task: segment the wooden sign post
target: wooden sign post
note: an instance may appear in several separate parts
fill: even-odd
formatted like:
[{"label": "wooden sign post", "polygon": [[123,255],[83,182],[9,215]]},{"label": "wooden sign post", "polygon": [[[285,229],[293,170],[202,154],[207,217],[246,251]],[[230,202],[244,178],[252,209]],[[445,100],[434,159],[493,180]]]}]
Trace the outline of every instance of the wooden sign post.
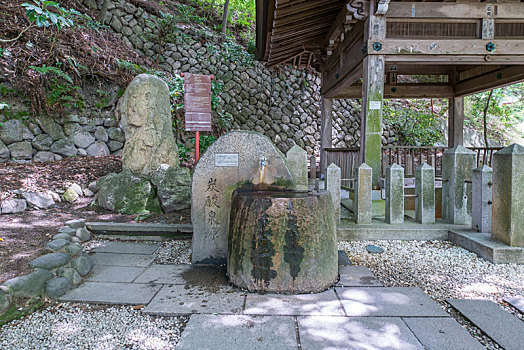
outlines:
[{"label": "wooden sign post", "polygon": [[195,131],[195,161],[198,161],[199,157],[199,131],[212,131],[211,114],[211,81],[215,78],[211,75],[203,75],[188,73],[181,73],[181,77],[184,77],[185,93],[185,131]]}]

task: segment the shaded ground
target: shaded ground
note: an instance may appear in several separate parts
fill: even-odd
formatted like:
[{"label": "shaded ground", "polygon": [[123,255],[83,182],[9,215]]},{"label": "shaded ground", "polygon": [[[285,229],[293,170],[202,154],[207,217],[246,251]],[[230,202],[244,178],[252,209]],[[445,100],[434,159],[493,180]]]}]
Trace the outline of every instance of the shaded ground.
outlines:
[{"label": "shaded ground", "polygon": [[[121,215],[90,206],[93,198],[82,197],[74,203],[63,202],[48,210],[32,210],[17,214],[0,215],[0,283],[21,274],[30,272],[29,262],[44,253],[43,247],[66,221],[75,218],[83,218],[89,221],[135,222],[136,215]],[[0,164],[0,197],[5,198],[12,196],[12,191],[20,188],[31,191],[53,191],[57,192],[63,190],[68,182],[76,182],[84,188],[91,182],[111,172],[117,172],[121,170],[121,160],[117,157],[76,157],[50,163]],[[143,221],[147,222],[172,223],[190,223],[190,211],[178,213],[153,215]]]}]

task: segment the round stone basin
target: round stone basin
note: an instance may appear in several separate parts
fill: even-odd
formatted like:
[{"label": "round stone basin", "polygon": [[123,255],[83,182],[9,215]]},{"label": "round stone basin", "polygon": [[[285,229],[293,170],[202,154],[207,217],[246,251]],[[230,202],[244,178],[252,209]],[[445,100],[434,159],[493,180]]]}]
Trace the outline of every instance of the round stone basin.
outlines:
[{"label": "round stone basin", "polygon": [[254,292],[301,293],[320,292],[332,286],[338,278],[336,227],[331,198],[327,192],[260,191],[238,189],[233,193],[231,209],[228,242],[228,250],[227,269],[230,282],[238,287]]}]

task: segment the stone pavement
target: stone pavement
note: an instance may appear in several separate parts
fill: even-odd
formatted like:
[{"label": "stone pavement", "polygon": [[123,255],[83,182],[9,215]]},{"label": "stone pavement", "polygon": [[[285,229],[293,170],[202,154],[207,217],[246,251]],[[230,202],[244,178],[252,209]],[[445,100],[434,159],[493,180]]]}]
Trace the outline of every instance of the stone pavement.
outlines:
[{"label": "stone pavement", "polygon": [[95,249],[94,259],[95,267],[85,283],[63,296],[60,300],[67,301],[109,304],[144,305],[143,314],[164,316],[191,315],[178,345],[179,349],[274,349],[433,349],[483,349],[482,345],[419,288],[383,287],[366,267],[343,265],[339,266],[340,280],[333,288],[318,294],[286,295],[246,293],[227,284],[224,267],[205,267],[195,268],[188,265],[158,265],[154,263],[154,253],[160,244],[109,242]]}]

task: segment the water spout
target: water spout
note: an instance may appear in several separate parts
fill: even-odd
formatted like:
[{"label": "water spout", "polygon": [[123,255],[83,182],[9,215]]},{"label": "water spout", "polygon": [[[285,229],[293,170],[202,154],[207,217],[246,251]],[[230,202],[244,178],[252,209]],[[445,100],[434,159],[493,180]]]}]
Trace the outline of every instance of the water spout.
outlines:
[{"label": "water spout", "polygon": [[259,161],[258,181],[259,185],[261,183],[264,183],[265,177],[265,169],[267,165],[267,160],[265,156],[262,156]]}]

